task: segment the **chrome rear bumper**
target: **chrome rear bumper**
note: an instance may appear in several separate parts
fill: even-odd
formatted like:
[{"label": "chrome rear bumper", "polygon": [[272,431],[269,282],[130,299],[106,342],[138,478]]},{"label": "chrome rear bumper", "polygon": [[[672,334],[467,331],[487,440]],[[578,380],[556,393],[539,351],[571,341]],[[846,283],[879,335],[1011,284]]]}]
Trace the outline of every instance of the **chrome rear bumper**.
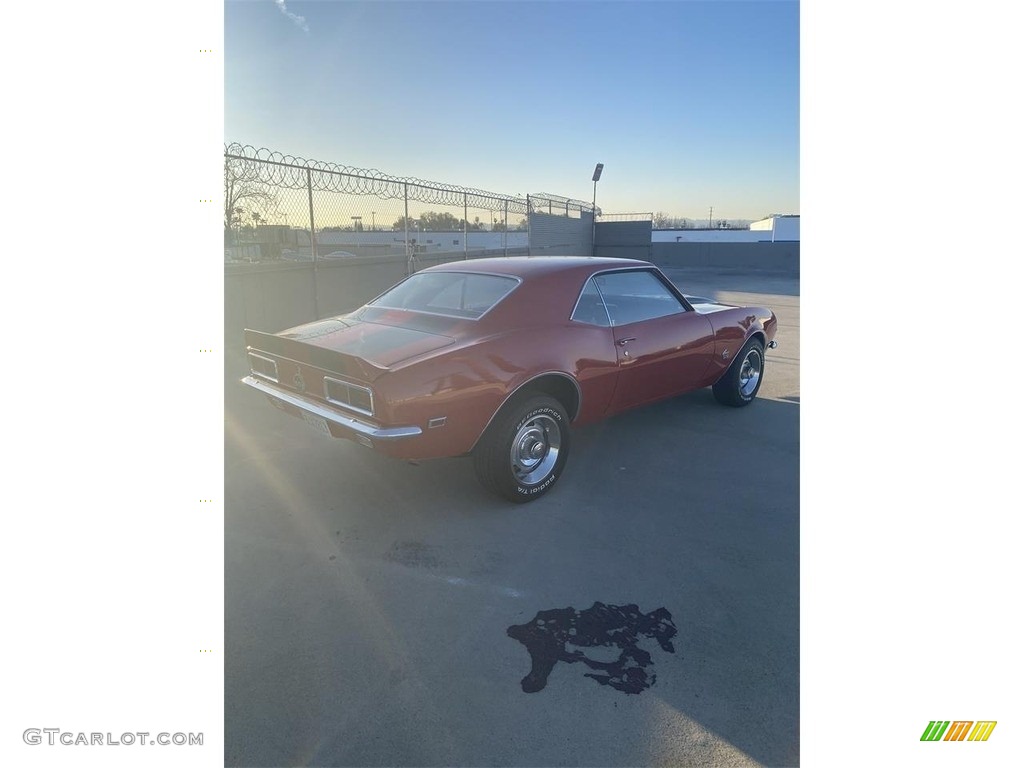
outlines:
[{"label": "chrome rear bumper", "polygon": [[419,427],[411,426],[388,428],[381,428],[329,408],[313,400],[279,388],[254,376],[245,376],[241,382],[263,393],[284,403],[322,418],[331,424],[374,440],[394,440],[418,436],[423,432]]}]

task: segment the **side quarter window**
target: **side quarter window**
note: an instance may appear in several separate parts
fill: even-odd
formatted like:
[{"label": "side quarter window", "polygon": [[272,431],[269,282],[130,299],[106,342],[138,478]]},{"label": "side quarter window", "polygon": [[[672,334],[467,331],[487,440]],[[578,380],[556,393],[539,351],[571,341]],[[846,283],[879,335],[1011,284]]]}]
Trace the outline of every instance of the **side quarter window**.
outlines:
[{"label": "side quarter window", "polygon": [[609,316],[602,298],[597,288],[594,278],[590,278],[586,284],[579,298],[571,317],[573,321],[604,327],[610,327]]},{"label": "side quarter window", "polygon": [[661,280],[649,270],[637,270],[635,271],[606,273],[595,276],[595,280],[607,307],[612,325],[619,326],[685,312],[686,308]]}]

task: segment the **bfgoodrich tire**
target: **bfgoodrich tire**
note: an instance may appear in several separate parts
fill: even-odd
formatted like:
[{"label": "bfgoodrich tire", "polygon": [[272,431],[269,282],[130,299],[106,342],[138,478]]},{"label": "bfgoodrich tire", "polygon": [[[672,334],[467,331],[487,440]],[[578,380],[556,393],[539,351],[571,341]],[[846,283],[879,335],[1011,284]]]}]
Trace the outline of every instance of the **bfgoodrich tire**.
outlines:
[{"label": "bfgoodrich tire", "polygon": [[713,386],[713,394],[719,402],[725,405],[736,407],[748,406],[755,398],[763,380],[764,366],[764,348],[759,339],[755,339],[748,341],[725,374]]},{"label": "bfgoodrich tire", "polygon": [[474,453],[474,465],[478,479],[486,489],[516,503],[533,501],[546,493],[555,485],[563,470],[568,457],[570,441],[567,413],[559,402],[548,396],[536,395],[510,404],[499,413],[482,438]]}]

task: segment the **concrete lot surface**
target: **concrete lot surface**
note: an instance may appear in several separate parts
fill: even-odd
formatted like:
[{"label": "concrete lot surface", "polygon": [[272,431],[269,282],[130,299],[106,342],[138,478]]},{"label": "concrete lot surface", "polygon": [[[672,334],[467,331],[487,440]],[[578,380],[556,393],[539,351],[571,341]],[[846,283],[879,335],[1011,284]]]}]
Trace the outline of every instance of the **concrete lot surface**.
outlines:
[{"label": "concrete lot surface", "polygon": [[[757,402],[742,410],[719,406],[708,388],[574,431],[569,467],[554,491],[531,505],[513,506],[484,492],[466,458],[411,464],[386,459],[347,441],[326,439],[239,383],[241,356],[229,357],[226,390],[226,662],[226,764],[379,766],[796,765],[799,761],[799,291],[797,278],[676,270],[666,272],[687,293],[772,307],[780,318],[779,348],[768,351],[766,377]],[[672,652],[641,632],[618,647],[572,647],[592,661],[556,662],[541,691],[525,693],[520,681],[532,670],[528,647],[508,634],[509,627],[531,623],[540,612],[573,607],[579,620],[567,631],[575,638],[597,630],[587,618],[594,603],[671,614]],[[633,694],[602,683],[601,663],[614,663],[622,647],[633,649],[629,679],[649,686]]]}]

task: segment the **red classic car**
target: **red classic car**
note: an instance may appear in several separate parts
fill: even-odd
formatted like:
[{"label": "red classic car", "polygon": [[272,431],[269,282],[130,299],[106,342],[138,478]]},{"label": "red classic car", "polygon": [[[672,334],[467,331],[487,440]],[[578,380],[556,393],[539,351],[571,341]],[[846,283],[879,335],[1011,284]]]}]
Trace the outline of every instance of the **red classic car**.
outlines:
[{"label": "red classic car", "polygon": [[719,402],[740,407],[752,402],[763,380],[765,347],[775,347],[776,316],[767,308],[729,306],[683,295],[653,264],[635,260],[576,257],[510,257],[453,262],[418,271],[354,312],[271,334],[245,330],[251,373],[242,382],[266,394],[274,405],[303,419],[327,436],[346,438],[395,458],[418,459],[471,455],[483,486],[517,503],[534,500],[552,488],[564,469],[570,448],[570,425],[596,421],[624,410],[711,385]]}]

